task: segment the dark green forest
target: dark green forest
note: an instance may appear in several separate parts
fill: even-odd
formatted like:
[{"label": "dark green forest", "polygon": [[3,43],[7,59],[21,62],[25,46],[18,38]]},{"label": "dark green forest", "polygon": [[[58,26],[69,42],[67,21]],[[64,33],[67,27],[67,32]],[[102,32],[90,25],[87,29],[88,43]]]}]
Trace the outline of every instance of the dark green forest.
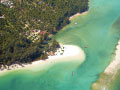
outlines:
[{"label": "dark green forest", "polygon": [[[54,35],[62,28],[66,25],[70,23],[69,18],[69,17],[78,12],[80,12],[80,13],[85,11],[88,10],[88,0],[9,0],[9,3],[0,3],[0,65],[8,66],[15,63],[20,64],[25,63],[29,63],[39,58],[40,59],[45,59],[48,57],[48,53],[51,51],[55,52],[56,48],[59,47],[59,43],[51,37]],[[36,36],[36,39],[33,40],[33,36],[35,38]],[[38,33],[40,34],[35,34],[35,32]],[[40,33],[38,32],[39,30],[40,32]]]}]

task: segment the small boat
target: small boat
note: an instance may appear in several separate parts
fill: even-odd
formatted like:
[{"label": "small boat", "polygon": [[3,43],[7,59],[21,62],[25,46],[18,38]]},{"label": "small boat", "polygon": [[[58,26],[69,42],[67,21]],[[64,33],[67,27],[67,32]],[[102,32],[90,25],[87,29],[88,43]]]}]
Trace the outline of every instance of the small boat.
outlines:
[{"label": "small boat", "polygon": [[87,48],[85,45],[84,48]]},{"label": "small boat", "polygon": [[76,22],[75,24],[77,24]]},{"label": "small boat", "polygon": [[72,77],[74,74],[74,72],[72,72]]}]

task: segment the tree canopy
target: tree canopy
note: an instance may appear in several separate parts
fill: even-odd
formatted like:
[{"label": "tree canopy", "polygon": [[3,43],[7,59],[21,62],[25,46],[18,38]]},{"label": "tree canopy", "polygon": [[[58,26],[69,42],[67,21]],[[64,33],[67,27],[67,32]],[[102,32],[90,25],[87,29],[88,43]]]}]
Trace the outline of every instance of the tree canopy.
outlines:
[{"label": "tree canopy", "polygon": [[[0,65],[10,65],[14,63],[25,63],[34,61],[37,58],[46,59],[48,55],[47,52],[54,51],[59,45],[57,41],[49,37],[50,34],[53,34],[52,35],[57,32],[63,27],[67,24],[69,23],[69,17],[74,14],[78,12],[83,12],[88,9],[88,0],[9,0],[9,1],[14,4],[7,5],[7,4],[0,3],[0,16],[4,16],[5,17],[0,18]],[[42,34],[37,34],[34,37],[39,37],[36,39],[38,40],[34,42],[30,39],[27,38],[31,35],[29,34],[25,34],[28,32],[30,33],[34,31],[32,30],[38,30],[42,31]],[[12,6],[12,7],[9,6],[13,5]],[[35,35],[36,34],[32,33],[33,34]]]}]

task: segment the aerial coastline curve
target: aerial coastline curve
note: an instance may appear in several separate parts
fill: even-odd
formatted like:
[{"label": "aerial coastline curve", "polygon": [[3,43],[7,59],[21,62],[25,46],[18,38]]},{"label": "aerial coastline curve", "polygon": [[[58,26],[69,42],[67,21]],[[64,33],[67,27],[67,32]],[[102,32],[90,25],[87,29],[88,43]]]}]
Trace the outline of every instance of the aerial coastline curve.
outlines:
[{"label": "aerial coastline curve", "polygon": [[91,86],[92,90],[109,90],[109,89],[111,85],[113,80],[114,81],[116,79],[116,75],[120,72],[118,72],[120,68],[120,41],[119,39],[118,44],[116,47],[115,54],[114,58],[104,71],[100,76],[97,82],[93,83],[92,88]]},{"label": "aerial coastline curve", "polygon": [[[60,49],[59,47],[55,53],[56,54],[52,56],[48,56],[48,59],[44,60],[41,60],[35,61],[30,64],[23,64],[23,66],[17,65],[19,64],[12,65],[9,67],[9,71],[8,69],[3,69],[5,70],[0,71],[0,76],[1,76],[10,72],[13,72],[17,70],[35,70],[36,68],[36,67],[40,66],[39,69],[39,70],[44,68],[46,67],[50,67],[55,64],[57,63],[64,62],[75,62],[80,64],[84,62],[86,56],[84,52],[80,47],[73,45],[61,45],[63,44],[59,45],[62,47]],[[69,58],[69,59],[66,58],[70,57]]]}]

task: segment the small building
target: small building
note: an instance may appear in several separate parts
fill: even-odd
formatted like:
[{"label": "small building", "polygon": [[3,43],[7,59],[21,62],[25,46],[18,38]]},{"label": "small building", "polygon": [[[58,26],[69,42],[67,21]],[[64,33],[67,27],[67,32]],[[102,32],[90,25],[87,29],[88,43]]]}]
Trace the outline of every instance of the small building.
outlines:
[{"label": "small building", "polygon": [[1,0],[1,3],[10,7],[11,8],[13,8],[13,4],[14,4],[12,1],[8,0]]},{"label": "small building", "polygon": [[48,37],[52,37],[53,35],[54,34],[49,34]]},{"label": "small building", "polygon": [[3,14],[1,17],[0,15],[0,18],[5,18]]},{"label": "small building", "polygon": [[41,31],[40,34],[43,35],[47,32],[44,31]]},{"label": "small building", "polygon": [[1,0],[1,3],[5,2],[3,1],[5,0]]},{"label": "small building", "polygon": [[7,5],[9,1],[10,0],[1,0],[1,3],[5,5]]},{"label": "small building", "polygon": [[54,54],[53,50],[52,52],[51,50],[49,53],[50,56],[53,56]]},{"label": "small building", "polygon": [[44,2],[40,1],[38,3],[39,5],[43,5],[41,4]]}]

